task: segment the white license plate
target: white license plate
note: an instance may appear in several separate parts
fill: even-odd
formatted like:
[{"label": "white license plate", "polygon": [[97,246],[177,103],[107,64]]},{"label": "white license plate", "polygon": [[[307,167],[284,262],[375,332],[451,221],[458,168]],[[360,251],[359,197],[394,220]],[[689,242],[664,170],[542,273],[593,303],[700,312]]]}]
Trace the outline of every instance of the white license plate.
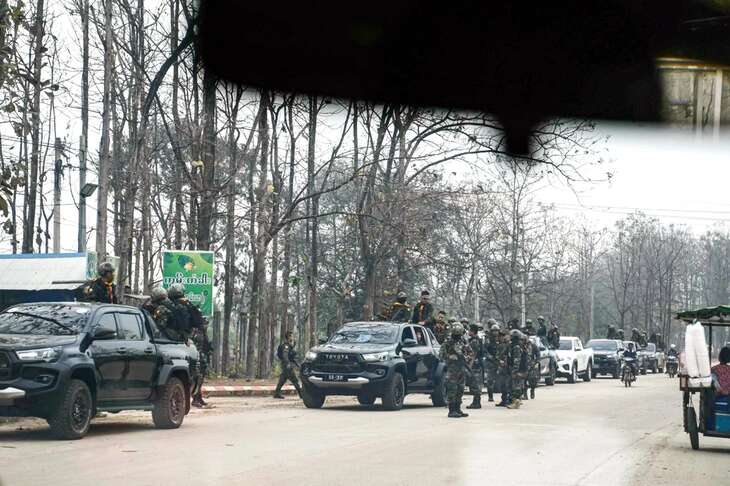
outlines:
[{"label": "white license plate", "polygon": [[347,381],[347,378],[342,375],[331,374],[327,374],[325,377],[325,381],[342,382]]}]

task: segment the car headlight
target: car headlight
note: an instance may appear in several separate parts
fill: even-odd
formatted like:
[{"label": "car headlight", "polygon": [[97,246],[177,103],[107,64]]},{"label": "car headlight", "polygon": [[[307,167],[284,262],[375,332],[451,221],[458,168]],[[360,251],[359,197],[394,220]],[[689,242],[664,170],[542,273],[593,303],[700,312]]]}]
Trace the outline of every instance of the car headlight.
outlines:
[{"label": "car headlight", "polygon": [[305,359],[310,361],[314,361],[317,357],[317,353],[313,351],[308,351],[305,356]]},{"label": "car headlight", "polygon": [[60,357],[61,353],[60,348],[43,348],[37,349],[19,351],[16,352],[17,357],[22,361],[33,362],[40,362],[38,361],[51,362],[56,361]]},{"label": "car headlight", "polygon": [[369,362],[380,362],[387,361],[396,355],[390,351],[385,351],[387,352],[373,353],[363,354],[362,356],[364,361]]}]

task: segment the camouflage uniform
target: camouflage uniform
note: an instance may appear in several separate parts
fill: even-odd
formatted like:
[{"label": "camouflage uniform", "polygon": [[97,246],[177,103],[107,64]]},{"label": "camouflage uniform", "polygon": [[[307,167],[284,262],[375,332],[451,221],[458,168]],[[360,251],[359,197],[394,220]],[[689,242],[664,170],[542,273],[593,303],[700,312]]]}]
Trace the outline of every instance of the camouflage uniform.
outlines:
[{"label": "camouflage uniform", "polygon": [[533,343],[529,340],[527,340],[524,350],[527,356],[527,388],[524,395],[527,398],[527,389],[529,389],[529,399],[535,399],[535,391],[538,385],[540,378],[540,354],[539,349],[536,344]]},{"label": "camouflage uniform", "polygon": [[510,398],[512,386],[510,363],[509,364],[510,349],[509,334],[500,334],[499,344],[498,344],[496,357],[498,365],[497,374],[497,381],[496,385],[501,392],[501,402],[496,406],[507,406],[510,402]]},{"label": "camouflage uniform", "polygon": [[174,305],[169,299],[165,298],[164,300],[156,302],[149,300],[142,305],[142,309],[148,312],[155,322],[157,329],[160,331],[161,337],[166,338],[172,341],[183,341],[182,335],[178,331],[178,327],[175,321]]},{"label": "camouflage uniform", "polygon": [[297,358],[296,351],[294,347],[293,340],[287,340],[281,344],[277,350],[277,357],[280,363],[281,372],[274,395],[275,398],[285,398],[281,393],[281,389],[287,380],[291,382],[297,391],[297,392],[301,397],[301,390],[298,379],[295,372],[295,367],[297,364]]},{"label": "camouflage uniform", "polygon": [[557,325],[553,324],[547,335],[547,340],[550,347],[554,349],[558,349],[560,345],[560,333],[559,329]]},{"label": "camouflage uniform", "polygon": [[468,363],[471,355],[471,349],[463,338],[463,332],[455,328],[450,337],[441,347],[440,352],[440,358],[446,363],[446,385],[447,399],[449,407],[449,417],[462,417],[469,416],[460,410],[464,389]]},{"label": "camouflage uniform", "polygon": [[468,342],[469,346],[471,349],[472,359],[470,367],[470,371],[468,384],[470,393],[473,397],[473,402],[467,408],[477,409],[481,407],[481,403],[482,385],[481,381],[482,373],[482,360],[484,352],[484,346],[482,340],[475,334],[469,337]]},{"label": "camouflage uniform", "polygon": [[526,378],[526,357],[524,353],[523,348],[520,342],[519,334],[512,334],[512,340],[510,348],[509,361],[509,369],[511,377],[512,390],[511,395],[511,401],[507,408],[518,408],[521,404],[520,398],[522,395],[523,386]]},{"label": "camouflage uniform", "polygon": [[499,364],[499,360],[498,356],[499,350],[499,333],[492,331],[488,336],[485,348],[486,384],[489,402],[492,402],[497,380],[497,375]]},{"label": "camouflage uniform", "polygon": [[446,323],[442,322],[436,321],[433,330],[435,336],[438,342],[442,344],[446,342],[448,338],[448,331]]}]

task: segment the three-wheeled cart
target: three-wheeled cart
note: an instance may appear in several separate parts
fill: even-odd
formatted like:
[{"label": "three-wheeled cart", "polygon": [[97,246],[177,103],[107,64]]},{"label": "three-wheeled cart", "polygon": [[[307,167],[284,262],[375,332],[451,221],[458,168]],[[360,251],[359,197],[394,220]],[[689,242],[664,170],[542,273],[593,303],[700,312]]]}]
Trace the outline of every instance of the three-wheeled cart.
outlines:
[{"label": "three-wheeled cart", "polygon": [[[730,438],[730,431],[719,431],[708,427],[708,416],[712,413],[716,420],[715,399],[715,394],[712,383],[702,382],[690,378],[685,374],[679,374],[680,389],[683,393],[683,421],[684,429],[689,435],[692,449],[699,450],[699,435],[710,437]],[[677,318],[689,324],[699,322],[704,328],[708,329],[708,351],[711,363],[713,356],[713,329],[718,328],[725,328],[730,327],[730,306],[713,307],[678,313]],[[698,399],[698,413],[695,409],[695,403]]]}]

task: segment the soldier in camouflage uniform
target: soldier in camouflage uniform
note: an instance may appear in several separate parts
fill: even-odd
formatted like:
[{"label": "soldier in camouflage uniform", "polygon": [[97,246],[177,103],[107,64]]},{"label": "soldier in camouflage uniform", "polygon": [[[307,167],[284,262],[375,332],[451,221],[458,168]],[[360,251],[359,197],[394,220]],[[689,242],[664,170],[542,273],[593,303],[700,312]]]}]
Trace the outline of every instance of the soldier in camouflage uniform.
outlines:
[{"label": "soldier in camouflage uniform", "polygon": [[526,376],[527,368],[526,359],[521,342],[522,333],[518,330],[512,330],[510,333],[511,343],[508,363],[511,376],[512,389],[510,402],[506,407],[510,409],[518,409],[521,405],[522,390]]},{"label": "soldier in camouflage uniform", "polygon": [[524,336],[523,341],[523,350],[526,354],[527,368],[527,375],[526,386],[523,395],[523,399],[528,400],[528,389],[529,391],[529,399],[535,399],[535,391],[538,385],[540,377],[540,356],[539,347],[530,340],[528,336]]},{"label": "soldier in camouflage uniform", "polygon": [[478,334],[479,326],[475,324],[469,326],[468,343],[471,349],[473,357],[470,368],[469,385],[469,391],[473,398],[473,402],[466,408],[471,409],[481,409],[481,404],[482,384],[481,379],[483,375],[483,367],[484,345]]},{"label": "soldier in camouflage uniform", "polygon": [[511,345],[510,333],[505,329],[500,329],[499,344],[498,344],[496,357],[498,365],[497,374],[497,386],[501,391],[501,401],[494,406],[501,407],[506,407],[510,402],[512,387],[510,362],[509,361]]},{"label": "soldier in camouflage uniform", "polygon": [[285,398],[281,391],[287,380],[292,383],[301,398],[301,388],[295,372],[295,366],[298,366],[293,334],[291,330],[285,333],[285,341],[277,348],[277,357],[279,360],[281,368],[281,372],[273,398],[281,399]]},{"label": "soldier in camouflage uniform", "polygon": [[452,327],[449,339],[441,346],[440,353],[440,358],[446,363],[446,384],[447,398],[449,410],[448,417],[455,418],[468,417],[468,414],[461,411],[461,404],[463,395],[468,364],[471,358],[471,349],[463,337],[463,326],[457,325]]},{"label": "soldier in camouflage uniform", "polygon": [[407,303],[407,296],[405,292],[399,292],[396,299],[392,304],[390,310],[390,320],[393,322],[409,322],[411,315],[411,310]]},{"label": "soldier in camouflage uniform", "polygon": [[150,293],[150,299],[145,302],[141,307],[143,310],[147,311],[154,320],[157,328],[160,331],[161,337],[174,341],[182,341],[182,337],[178,331],[178,325],[175,320],[174,305],[169,299],[167,291],[161,287],[155,287]]},{"label": "soldier in camouflage uniform", "polygon": [[498,349],[500,336],[499,333],[500,328],[494,319],[490,319],[486,322],[489,329],[489,334],[487,335],[484,349],[486,373],[486,383],[489,402],[494,402],[493,396],[497,379],[498,361]]},{"label": "soldier in camouflage uniform", "polygon": [[533,325],[533,321],[531,319],[527,319],[526,322],[525,327],[523,332],[527,335],[530,336],[536,335],[536,332]]}]

